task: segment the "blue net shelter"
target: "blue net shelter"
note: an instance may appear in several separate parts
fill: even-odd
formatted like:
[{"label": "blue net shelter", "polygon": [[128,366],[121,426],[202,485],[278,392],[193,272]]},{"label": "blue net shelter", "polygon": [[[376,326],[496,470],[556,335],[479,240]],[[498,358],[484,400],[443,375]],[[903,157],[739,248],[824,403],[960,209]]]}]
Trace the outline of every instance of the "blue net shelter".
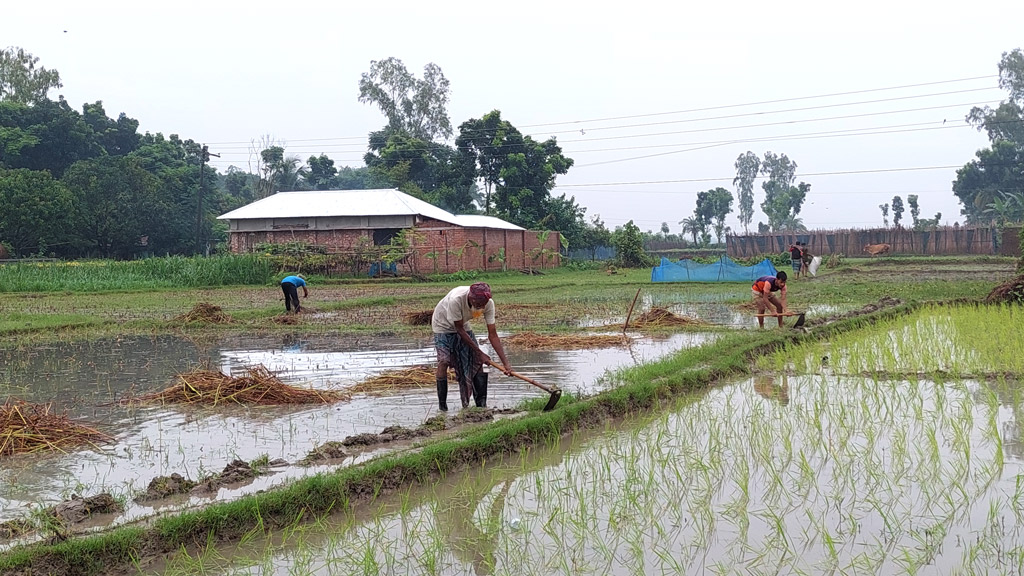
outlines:
[{"label": "blue net shelter", "polygon": [[684,259],[676,263],[663,257],[660,265],[652,268],[651,282],[753,282],[759,277],[768,275],[773,276],[778,272],[770,260],[765,259],[753,266],[742,266],[723,254],[717,262],[709,264],[701,264],[689,259]]}]

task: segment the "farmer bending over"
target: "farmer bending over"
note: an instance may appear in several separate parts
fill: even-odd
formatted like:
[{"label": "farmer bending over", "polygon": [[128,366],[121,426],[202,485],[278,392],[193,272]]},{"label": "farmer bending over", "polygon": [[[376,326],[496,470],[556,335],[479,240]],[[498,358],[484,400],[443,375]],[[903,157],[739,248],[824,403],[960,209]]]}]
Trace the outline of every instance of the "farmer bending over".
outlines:
[{"label": "farmer bending over", "polygon": [[487,326],[489,342],[497,353],[504,367],[503,371],[508,375],[511,369],[495,327],[495,305],[492,299],[489,285],[485,283],[476,283],[470,286],[461,286],[453,289],[435,306],[432,318],[432,326],[437,357],[436,384],[440,411],[447,411],[447,377],[449,365],[454,368],[458,382],[462,407],[468,407],[470,398],[475,396],[476,407],[485,407],[487,394],[487,373],[482,370],[483,363],[492,359],[478,347],[473,331],[469,329],[469,321],[482,316]]},{"label": "farmer bending over", "polygon": [[[763,314],[772,306],[777,310],[779,327],[783,327],[783,320],[781,314],[785,311],[786,303],[786,289],[787,273],[779,270],[775,276],[763,276],[757,279],[752,286],[753,296],[757,306],[759,327],[764,328],[764,318]],[[780,292],[781,300],[771,293]]]},{"label": "farmer bending over", "polygon": [[300,302],[297,290],[298,286],[302,288],[304,298],[308,298],[308,291],[306,287],[305,277],[301,275],[293,275],[285,277],[280,283],[285,299],[286,313],[291,311],[293,306],[296,314],[300,313]]}]

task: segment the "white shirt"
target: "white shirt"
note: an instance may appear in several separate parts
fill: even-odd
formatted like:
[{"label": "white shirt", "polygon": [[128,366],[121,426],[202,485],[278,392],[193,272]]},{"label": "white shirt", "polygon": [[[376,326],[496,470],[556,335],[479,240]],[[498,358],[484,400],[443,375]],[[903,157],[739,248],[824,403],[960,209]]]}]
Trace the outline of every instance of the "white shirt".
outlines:
[{"label": "white shirt", "polygon": [[472,319],[483,317],[486,324],[492,326],[495,322],[495,305],[493,299],[489,299],[483,309],[474,309],[470,307],[468,299],[470,286],[460,286],[451,290],[435,307],[432,317],[432,332],[439,334],[456,332],[455,321],[462,321],[466,330],[470,329],[469,324]]}]

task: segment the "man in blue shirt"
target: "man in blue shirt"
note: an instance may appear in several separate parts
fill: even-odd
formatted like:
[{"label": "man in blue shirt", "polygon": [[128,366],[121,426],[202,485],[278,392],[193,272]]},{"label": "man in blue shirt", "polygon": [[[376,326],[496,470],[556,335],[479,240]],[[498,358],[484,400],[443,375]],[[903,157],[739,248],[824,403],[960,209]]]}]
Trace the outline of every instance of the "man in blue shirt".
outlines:
[{"label": "man in blue shirt", "polygon": [[300,302],[297,290],[298,286],[302,288],[304,298],[308,298],[308,293],[304,277],[301,275],[291,275],[286,277],[281,281],[280,285],[284,294],[285,299],[286,313],[291,311],[293,306],[296,314],[300,312]]}]

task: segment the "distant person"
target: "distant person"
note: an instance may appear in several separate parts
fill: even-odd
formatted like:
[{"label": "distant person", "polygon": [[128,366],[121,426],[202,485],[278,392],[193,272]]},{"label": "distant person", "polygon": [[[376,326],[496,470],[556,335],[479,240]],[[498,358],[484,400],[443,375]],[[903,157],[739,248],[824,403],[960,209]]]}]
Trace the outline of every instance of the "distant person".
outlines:
[{"label": "distant person", "polygon": [[799,277],[802,265],[802,250],[799,242],[795,242],[790,245],[789,250],[791,257],[791,263],[793,270],[797,277]]},{"label": "distant person", "polygon": [[[783,326],[783,319],[781,315],[786,309],[786,289],[787,275],[785,271],[778,271],[775,276],[763,276],[757,279],[752,286],[753,297],[757,306],[759,327],[764,328],[764,314],[773,306],[777,312],[779,328]],[[772,293],[779,292],[779,298]]]},{"label": "distant person", "polygon": [[802,264],[801,273],[805,278],[809,273],[810,266],[813,260],[814,256],[808,248],[805,242],[801,245],[802,255]]},{"label": "distant person", "polygon": [[286,277],[281,281],[280,285],[284,294],[285,300],[286,313],[292,312],[293,307],[296,314],[300,313],[301,309],[298,293],[298,287],[302,288],[304,298],[308,298],[308,292],[306,282],[304,276],[300,274],[298,275],[291,275]]},{"label": "distant person", "polygon": [[476,407],[486,407],[488,373],[483,370],[483,363],[492,359],[478,347],[475,335],[469,327],[470,320],[482,317],[487,327],[489,342],[497,353],[504,367],[503,371],[507,376],[512,370],[495,327],[495,304],[488,284],[480,282],[469,286],[460,286],[453,289],[435,306],[432,318],[432,327],[437,358],[436,385],[440,411],[447,411],[447,377],[449,365],[454,368],[458,382],[462,407],[467,407],[471,398],[475,398]]}]

